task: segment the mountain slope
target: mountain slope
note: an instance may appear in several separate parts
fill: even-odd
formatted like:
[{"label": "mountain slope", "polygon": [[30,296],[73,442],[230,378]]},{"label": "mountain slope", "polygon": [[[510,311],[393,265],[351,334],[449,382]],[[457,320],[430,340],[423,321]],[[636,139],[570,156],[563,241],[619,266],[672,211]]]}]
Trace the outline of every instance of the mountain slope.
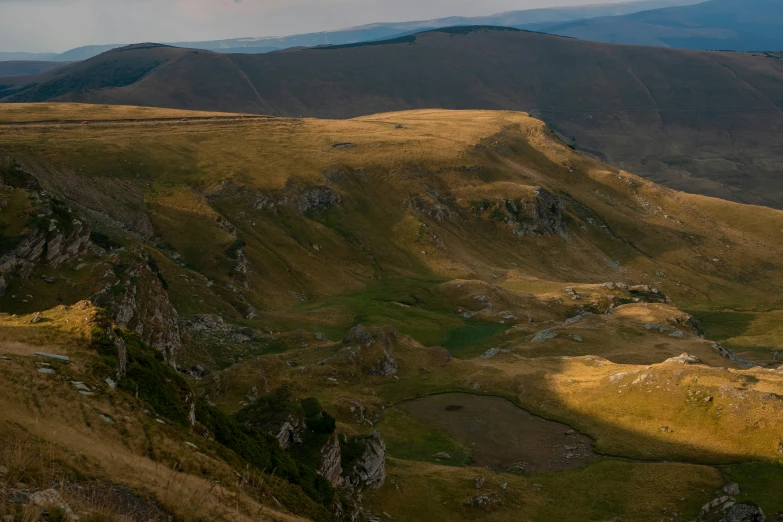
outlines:
[{"label": "mountain slope", "polygon": [[757,204],[783,207],[783,156],[776,140],[783,127],[783,62],[775,55],[698,52],[600,44],[507,29],[461,28],[436,31],[378,43],[257,55],[225,55],[166,47],[138,46],[112,52],[22,82],[17,79],[0,80],[0,99],[13,102],[53,100],[127,104],[293,116],[350,117],[380,111],[432,107],[459,109],[508,109],[529,111],[547,121],[574,146],[674,188]]},{"label": "mountain slope", "polygon": [[697,5],[671,7],[651,10],[621,16],[603,17],[560,24],[550,24],[536,25],[535,29],[551,33],[583,39],[603,42],[699,49],[721,49],[739,51],[783,51],[783,5],[775,0],[711,0]]},{"label": "mountain slope", "polygon": [[[224,509],[224,519],[258,519],[259,503],[320,520],[343,518],[385,512],[399,520],[609,520],[620,515],[644,522],[658,522],[664,509],[691,519],[729,483],[738,482],[737,504],[756,503],[769,513],[783,512],[779,491],[783,458],[783,378],[777,358],[783,339],[775,324],[783,293],[783,212],[673,191],[573,151],[542,122],[516,112],[426,110],[372,115],[350,120],[285,119],[95,105],[0,105],[0,313],[0,348],[0,371],[3,377],[0,435],[39,428],[41,444],[55,446],[110,483],[144,488],[160,505],[189,520],[181,491],[219,480],[224,487],[199,494],[199,503]],[[443,428],[427,416],[428,395],[448,401],[429,408],[432,415],[470,415]],[[756,344],[716,344],[728,332],[764,334]],[[72,358],[44,363],[31,355],[46,350]],[[532,446],[541,449],[524,462],[506,452]],[[415,417],[400,401],[414,398],[424,414]],[[543,430],[550,440],[533,446],[529,433]],[[288,455],[307,467],[274,467]],[[471,445],[479,421],[488,439]],[[530,419],[535,429],[521,429],[518,420]],[[261,514],[273,520],[287,519],[265,509]],[[327,479],[336,487],[312,488]],[[701,327],[692,314],[705,313]]]}]

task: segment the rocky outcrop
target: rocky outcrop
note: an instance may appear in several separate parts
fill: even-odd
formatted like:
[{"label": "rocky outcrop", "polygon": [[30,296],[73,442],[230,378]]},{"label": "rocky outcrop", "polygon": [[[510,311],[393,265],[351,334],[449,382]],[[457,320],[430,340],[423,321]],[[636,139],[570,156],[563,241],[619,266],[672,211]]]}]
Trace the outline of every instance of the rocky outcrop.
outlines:
[{"label": "rocky outcrop", "polygon": [[407,200],[406,205],[413,211],[438,222],[441,222],[448,219],[454,218],[456,214],[442,199],[439,193],[435,189],[431,188],[424,194],[420,194],[412,196]]},{"label": "rocky outcrop", "polygon": [[[2,254],[0,258],[0,274],[28,278],[39,264],[55,268],[66,262],[76,258],[87,250],[89,244],[90,228],[81,221],[69,216],[59,220],[51,219],[46,223],[38,221],[37,226],[28,230],[24,236],[14,248]],[[70,221],[63,222],[66,218]]]},{"label": "rocky outcrop", "polygon": [[716,342],[713,342],[712,345],[713,350],[721,356],[734,362],[744,367],[748,368],[752,367],[757,366],[757,363],[744,359],[736,357],[736,353],[731,349],[727,348]]},{"label": "rocky outcrop", "polygon": [[116,280],[114,284],[109,284],[92,297],[96,305],[107,309],[111,314],[114,322],[126,329],[136,332],[144,342],[163,353],[166,360],[171,364],[175,364],[176,355],[182,346],[179,324],[178,314],[170,302],[162,281],[149,265],[142,253],[133,258],[133,264],[128,266],[120,265],[115,266]]},{"label": "rocky outcrop", "polygon": [[474,212],[493,221],[503,223],[510,227],[516,235],[521,236],[525,235],[544,236],[555,234],[563,237],[567,236],[563,213],[566,207],[564,200],[544,189],[539,187],[532,190],[529,196],[516,198],[491,201],[487,199],[472,200],[471,205]]},{"label": "rocky outcrop", "polygon": [[303,182],[293,179],[289,179],[283,189],[274,193],[261,197],[255,202],[255,209],[277,212],[282,208],[292,209],[303,214],[325,210],[341,203],[341,198],[339,194],[328,186],[321,185],[309,186]]},{"label": "rocky outcrop", "polygon": [[380,327],[376,326],[368,327],[357,324],[348,334],[342,342],[347,345],[334,358],[334,364],[349,364],[361,366],[362,372],[368,375],[383,376],[383,377],[395,375],[398,371],[398,364],[394,357],[394,346],[401,335],[392,327]]},{"label": "rocky outcrop", "polygon": [[359,441],[364,444],[364,451],[344,476],[344,484],[348,485],[356,489],[378,489],[384,484],[386,477],[386,470],[385,466],[386,456],[386,445],[379,431],[373,431],[368,437],[364,437],[360,439],[354,439],[354,444]]}]

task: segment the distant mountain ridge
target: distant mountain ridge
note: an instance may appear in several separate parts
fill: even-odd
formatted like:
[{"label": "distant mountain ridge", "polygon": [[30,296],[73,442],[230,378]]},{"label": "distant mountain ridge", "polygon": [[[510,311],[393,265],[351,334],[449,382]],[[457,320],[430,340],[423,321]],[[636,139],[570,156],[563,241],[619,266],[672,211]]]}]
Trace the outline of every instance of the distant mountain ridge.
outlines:
[{"label": "distant mountain ridge", "polygon": [[670,7],[639,12],[620,16],[600,17],[557,24],[537,24],[528,28],[559,35],[600,42],[663,46],[680,48],[746,51],[783,51],[783,2],[776,0],[711,0],[695,5]]},{"label": "distant mountain ridge", "polygon": [[783,55],[771,53],[727,53],[604,44],[505,28],[460,27],[431,31],[389,41],[263,54],[223,54],[151,44],[126,47],[37,76],[0,79],[0,102],[61,101],[148,106],[300,117],[349,118],[373,113],[419,108],[526,110],[548,122],[571,146],[675,188],[743,202],[783,208],[783,154],[778,143],[783,130]]},{"label": "distant mountain ridge", "polygon": [[0,61],[0,77],[24,76],[40,74],[66,65],[68,62],[31,61],[30,61]]},{"label": "distant mountain ridge", "polygon": [[[263,53],[297,47],[312,47],[324,45],[339,45],[385,39],[427,30],[455,26],[468,26],[483,25],[512,27],[530,24],[547,23],[558,23],[595,17],[621,15],[661,7],[696,3],[703,0],[638,0],[628,2],[534,9],[500,13],[495,15],[478,17],[449,17],[430,20],[388,23],[376,23],[334,31],[309,33],[280,37],[235,38],[222,40],[173,42],[169,45],[180,47],[209,50],[222,53]],[[111,44],[79,47],[62,53],[0,53],[0,61],[9,60],[75,61],[84,60],[128,44]]]}]

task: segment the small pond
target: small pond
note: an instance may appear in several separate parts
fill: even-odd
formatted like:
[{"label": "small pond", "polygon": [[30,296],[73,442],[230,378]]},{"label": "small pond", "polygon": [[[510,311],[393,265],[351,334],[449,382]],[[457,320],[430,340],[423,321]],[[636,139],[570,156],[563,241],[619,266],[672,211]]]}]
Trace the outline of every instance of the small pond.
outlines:
[{"label": "small pond", "polygon": [[544,419],[531,414],[503,398],[459,393],[451,393],[431,396],[398,404],[397,408],[411,416],[444,431],[470,449],[474,465],[528,473],[557,471],[575,468],[597,457],[592,450],[592,439],[561,423]]}]

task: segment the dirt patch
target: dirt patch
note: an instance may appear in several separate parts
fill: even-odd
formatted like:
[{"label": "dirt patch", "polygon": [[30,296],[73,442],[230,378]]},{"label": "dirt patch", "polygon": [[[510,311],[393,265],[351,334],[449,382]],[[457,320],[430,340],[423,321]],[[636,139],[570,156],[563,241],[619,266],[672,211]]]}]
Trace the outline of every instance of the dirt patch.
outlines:
[{"label": "dirt patch", "polygon": [[592,440],[564,424],[536,417],[503,398],[454,393],[433,396],[403,403],[396,407],[409,415],[444,431],[470,448],[474,465],[521,472],[541,472],[567,470],[577,467],[598,457],[592,450]]}]

